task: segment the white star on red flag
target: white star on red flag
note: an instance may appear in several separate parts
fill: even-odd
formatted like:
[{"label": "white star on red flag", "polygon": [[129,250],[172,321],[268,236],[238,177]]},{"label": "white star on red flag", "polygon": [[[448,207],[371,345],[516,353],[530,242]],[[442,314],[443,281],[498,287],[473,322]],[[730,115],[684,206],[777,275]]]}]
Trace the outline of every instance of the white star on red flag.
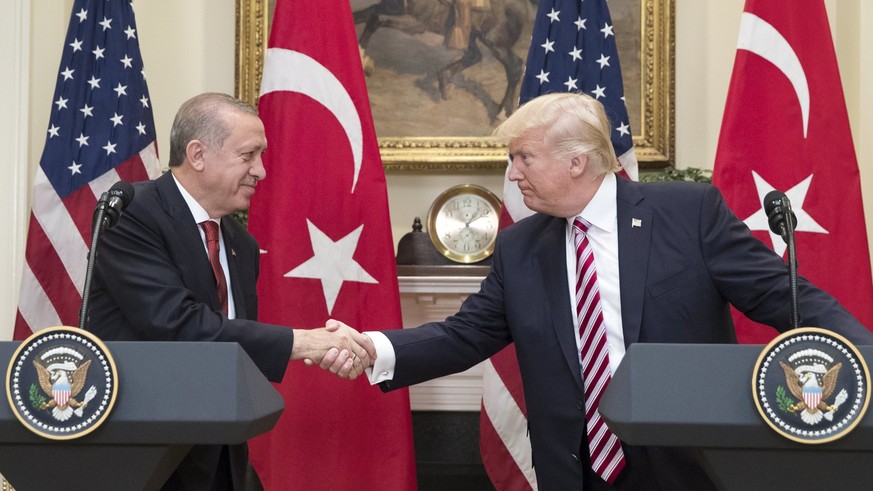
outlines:
[{"label": "white star on red flag", "polygon": [[367,283],[379,283],[353,258],[363,229],[363,224],[344,237],[336,241],[332,240],[308,219],[307,224],[314,255],[309,259],[284,275],[286,277],[309,278],[320,279],[328,312],[332,311],[343,282],[349,281]]},{"label": "white star on red flag", "polygon": [[[270,149],[262,156],[267,175],[250,202],[248,229],[268,253],[260,256],[258,320],[302,329],[317,328],[332,317],[360,330],[378,330],[402,327],[398,287],[385,181],[349,2],[312,2],[277,0],[274,13],[258,102]],[[385,491],[417,489],[408,394],[403,388],[384,395],[361,379],[351,383],[322,370],[291,362],[278,389],[285,399],[287,407],[271,431],[249,442],[250,459],[265,489],[379,489]],[[373,448],[392,450],[375,467],[370,459],[324,459],[343,446],[349,435]],[[353,409],[345,404],[355,400]]]},{"label": "white star on red flag", "polygon": [[[787,0],[747,0],[741,16],[738,41],[714,165],[713,182],[721,191],[728,206],[766,243],[768,234],[776,252],[782,256],[786,247],[778,236],[770,232],[761,202],[764,195],[775,188],[786,192],[797,218],[795,242],[800,274],[818,287],[832,295],[864,325],[873,326],[873,283],[866,230],[861,192],[859,170],[824,2],[819,0],[800,3]],[[774,329],[753,322],[737,311],[733,316],[738,342],[764,345],[778,335]]]},{"label": "white star on red flag", "polygon": [[[756,171],[752,172],[761,208],[743,221],[752,230],[759,230],[768,232],[774,250],[779,256],[783,256],[787,246],[779,235],[770,230],[768,218],[763,207],[763,201],[765,196],[776,188],[766,181]],[[793,211],[797,219],[797,224],[794,232],[827,233],[829,232],[815,221],[803,207],[813,177],[811,173],[809,176],[785,192],[791,203]]]}]

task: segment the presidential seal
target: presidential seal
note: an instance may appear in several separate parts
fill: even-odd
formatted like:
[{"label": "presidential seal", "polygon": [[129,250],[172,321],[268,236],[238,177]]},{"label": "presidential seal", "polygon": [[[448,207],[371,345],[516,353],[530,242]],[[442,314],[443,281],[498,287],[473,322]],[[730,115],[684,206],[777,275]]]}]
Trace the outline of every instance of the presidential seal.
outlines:
[{"label": "presidential seal", "polygon": [[8,400],[16,417],[30,430],[43,437],[56,440],[68,440],[78,438],[92,432],[104,422],[113,408],[118,390],[116,366],[106,346],[93,334],[75,327],[53,327],[36,332],[23,342],[14,353],[7,370],[6,385]]},{"label": "presidential seal", "polygon": [[820,444],[836,440],[848,434],[863,417],[870,399],[870,374],[863,358],[855,346],[838,334],[823,329],[806,327],[793,330],[780,335],[765,347],[755,365],[752,382],[753,398],[760,414],[770,427],[788,439],[807,444]]}]

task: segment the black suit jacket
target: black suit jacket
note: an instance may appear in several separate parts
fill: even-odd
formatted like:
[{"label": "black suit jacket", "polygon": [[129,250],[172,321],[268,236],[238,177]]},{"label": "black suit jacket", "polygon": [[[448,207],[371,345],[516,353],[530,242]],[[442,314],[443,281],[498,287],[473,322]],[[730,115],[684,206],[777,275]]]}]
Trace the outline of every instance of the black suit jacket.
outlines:
[{"label": "black suit jacket", "polygon": [[[583,389],[569,295],[566,262],[565,219],[536,214],[509,227],[498,236],[492,267],[479,292],[469,297],[455,316],[414,329],[385,332],[396,350],[395,378],[381,384],[384,391],[406,386],[469,368],[514,341],[523,382],[534,465],[540,490],[580,489],[587,481]],[[789,284],[783,260],[751,235],[747,227],[729,211],[716,187],[685,183],[644,184],[617,179],[617,217],[622,320],[625,345],[640,342],[679,343],[730,343],[737,342],[728,304],[732,304],[753,319],[786,331],[790,326]],[[624,489],[708,489],[713,485],[689,455],[680,450],[625,447],[628,465],[616,484]],[[799,287],[804,324],[834,329],[858,344],[873,344],[873,336],[830,296],[800,278]]]},{"label": "black suit jacket", "polygon": [[[106,341],[214,341],[239,343],[269,380],[280,382],[287,367],[293,342],[293,333],[289,328],[258,323],[256,283],[258,274],[259,250],[255,239],[234,219],[226,216],[221,222],[237,319],[228,319],[221,314],[214,276],[196,223],[171,174],[167,173],[157,179],[135,184],[135,197],[115,227],[105,232],[98,245],[90,302],[88,329]],[[229,458],[234,486],[241,490],[247,459],[243,445],[229,448],[229,455],[222,457],[222,446],[195,447],[170,480],[167,486],[184,485],[186,489],[211,489],[212,481],[219,469],[219,458]]]}]

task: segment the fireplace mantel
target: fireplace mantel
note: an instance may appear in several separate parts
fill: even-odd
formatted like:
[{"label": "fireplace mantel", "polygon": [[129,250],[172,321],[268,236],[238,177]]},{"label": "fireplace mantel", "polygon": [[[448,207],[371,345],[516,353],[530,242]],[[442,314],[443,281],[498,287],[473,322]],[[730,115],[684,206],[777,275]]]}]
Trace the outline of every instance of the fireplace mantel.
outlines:
[{"label": "fireplace mantel", "polygon": [[[412,328],[427,322],[440,321],[457,312],[462,303],[469,294],[477,292],[484,276],[398,276],[404,328]],[[466,371],[426,382],[410,387],[411,408],[415,411],[479,411],[481,407],[482,387],[482,367],[480,363]]]}]

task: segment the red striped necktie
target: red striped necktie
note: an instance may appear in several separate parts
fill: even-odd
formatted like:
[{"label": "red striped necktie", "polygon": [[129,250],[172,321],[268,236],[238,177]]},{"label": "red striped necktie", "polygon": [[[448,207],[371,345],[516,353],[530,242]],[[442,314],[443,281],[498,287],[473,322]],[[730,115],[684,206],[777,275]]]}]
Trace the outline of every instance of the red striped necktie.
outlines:
[{"label": "red striped necktie", "polygon": [[611,378],[610,373],[607,338],[595,268],[593,250],[587,237],[587,231],[591,224],[577,217],[574,222],[574,240],[576,248],[576,311],[579,322],[579,333],[581,340],[581,355],[583,375],[588,447],[592,469],[609,484],[613,483],[626,464],[620,441],[608,428],[599,413],[599,402]]},{"label": "red striped necktie", "polygon": [[222,313],[226,316],[228,315],[228,292],[226,279],[220,262],[219,251],[220,253],[219,232],[219,227],[217,223],[210,220],[199,223],[205,233],[208,257],[211,265],[216,282],[219,301]]}]

